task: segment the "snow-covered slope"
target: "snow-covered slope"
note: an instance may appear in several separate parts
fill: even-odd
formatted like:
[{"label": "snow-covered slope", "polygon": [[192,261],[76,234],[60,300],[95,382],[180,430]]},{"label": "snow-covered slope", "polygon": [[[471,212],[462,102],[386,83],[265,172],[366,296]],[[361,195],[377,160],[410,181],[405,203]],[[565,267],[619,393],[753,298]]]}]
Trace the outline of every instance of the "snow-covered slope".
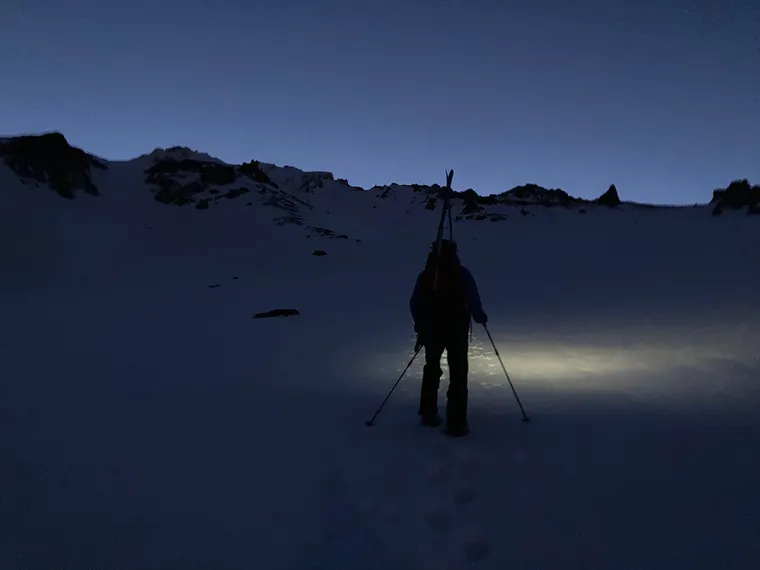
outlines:
[{"label": "snow-covered slope", "polygon": [[[425,209],[436,188],[391,186],[361,191],[323,174],[264,164],[233,167],[177,148],[122,162],[79,160],[77,169],[53,168],[55,192],[46,183],[51,161],[26,171],[24,185],[15,169],[0,168],[0,568],[269,569],[565,568],[737,569],[760,568],[760,493],[760,262],[760,218],[739,213],[712,216],[713,207],[674,208],[610,207],[585,203],[550,207],[498,201],[480,204],[501,222],[462,218],[453,227],[461,255],[477,279],[493,336],[532,422],[524,425],[487,335],[477,327],[470,348],[470,438],[452,441],[415,423],[422,361],[416,361],[372,429],[364,426],[411,357],[413,337],[407,299],[434,235],[440,210]],[[252,320],[253,313],[295,307],[299,316]],[[506,198],[524,201],[543,194],[528,189]]]},{"label": "snow-covered slope", "polygon": [[[121,193],[149,195],[160,204],[200,210],[253,208],[258,216],[280,225],[294,224],[303,227],[307,235],[360,240],[358,235],[376,226],[386,230],[419,226],[423,218],[433,218],[441,193],[440,185],[399,185],[377,186],[365,191],[328,172],[305,172],[293,167],[261,163],[254,160],[241,165],[231,165],[207,154],[180,147],[156,150],[130,161],[109,162],[71,147],[61,133],[49,133],[44,135],[0,139],[0,169],[16,181],[6,181],[5,187],[19,184],[53,189],[61,197],[73,200],[86,194],[101,197]],[[658,207],[622,202],[614,185],[594,201],[575,198],[560,189],[546,189],[534,184],[526,184],[493,196],[480,196],[471,189],[454,193],[453,210],[457,222],[478,221],[501,221],[517,216],[531,216],[563,210],[581,214],[606,209],[627,210]],[[747,181],[737,181],[726,189],[714,191],[711,211],[719,213],[726,209],[745,209],[754,214],[760,197],[760,186],[751,187]]]}]

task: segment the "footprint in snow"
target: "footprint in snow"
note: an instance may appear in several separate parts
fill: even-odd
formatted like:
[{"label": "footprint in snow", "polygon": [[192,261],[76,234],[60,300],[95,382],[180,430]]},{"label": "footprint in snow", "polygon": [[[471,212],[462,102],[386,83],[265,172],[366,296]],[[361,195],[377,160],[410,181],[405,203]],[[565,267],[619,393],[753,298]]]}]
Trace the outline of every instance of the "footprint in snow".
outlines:
[{"label": "footprint in snow", "polygon": [[451,527],[451,520],[443,504],[437,501],[433,501],[425,510],[423,517],[426,524],[433,529],[439,531],[448,531]]},{"label": "footprint in snow", "polygon": [[483,533],[478,528],[473,528],[466,531],[464,542],[464,557],[469,562],[478,562],[485,558],[490,553],[490,547]]},{"label": "footprint in snow", "polygon": [[473,502],[476,498],[476,493],[473,486],[466,482],[461,482],[456,485],[454,489],[454,502],[459,506],[463,506]]},{"label": "footprint in snow", "polygon": [[448,471],[447,466],[445,463],[439,461],[431,465],[428,471],[428,478],[430,483],[437,484],[443,483],[447,479],[448,475]]},{"label": "footprint in snow", "polygon": [[465,449],[455,449],[453,453],[454,460],[459,467],[465,472],[470,470],[474,467],[475,463],[473,459],[471,454]]}]

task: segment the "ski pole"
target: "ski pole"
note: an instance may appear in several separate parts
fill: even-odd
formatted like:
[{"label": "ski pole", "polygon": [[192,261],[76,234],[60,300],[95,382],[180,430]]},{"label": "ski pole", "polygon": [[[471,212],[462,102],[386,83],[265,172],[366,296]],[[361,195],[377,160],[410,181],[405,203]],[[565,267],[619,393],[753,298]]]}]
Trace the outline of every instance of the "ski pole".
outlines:
[{"label": "ski pole", "polygon": [[529,422],[530,420],[525,411],[508,373],[498,350],[487,326],[488,325],[483,325],[497,357],[499,361],[518,404],[520,408],[522,415],[522,422]]},{"label": "ski pole", "polygon": [[404,376],[414,361],[421,350],[422,346],[420,344],[416,349],[411,359],[381,404],[371,419],[366,421],[365,424],[367,426],[373,426],[376,419],[386,403],[389,399]]}]

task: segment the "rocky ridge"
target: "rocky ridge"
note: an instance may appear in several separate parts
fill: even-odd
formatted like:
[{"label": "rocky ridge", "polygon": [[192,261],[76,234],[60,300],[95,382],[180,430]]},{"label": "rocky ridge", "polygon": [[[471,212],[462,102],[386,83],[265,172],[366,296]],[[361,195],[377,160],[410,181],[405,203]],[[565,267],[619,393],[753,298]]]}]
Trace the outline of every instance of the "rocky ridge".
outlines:
[{"label": "rocky ridge", "polygon": [[[307,225],[303,216],[317,207],[318,197],[323,192],[359,192],[384,202],[405,202],[408,213],[413,208],[436,210],[441,199],[441,185],[393,184],[366,189],[350,185],[346,179],[336,179],[332,173],[323,171],[305,172],[290,166],[278,166],[253,160],[236,166],[185,147],[177,146],[154,151],[135,160],[144,161],[144,182],[156,201],[167,206],[184,207],[206,210],[230,201],[252,206],[256,203],[282,211],[272,219],[278,225],[293,224],[306,226],[312,235],[345,239],[346,235]],[[93,170],[108,171],[109,163],[70,145],[60,132],[0,139],[0,156],[24,185],[46,185],[65,199],[74,199],[78,190],[95,197],[104,191],[92,181]],[[470,189],[452,192],[453,213],[456,221],[471,220],[501,221],[513,212],[526,216],[543,209],[554,208],[573,209],[585,214],[589,208],[656,207],[623,202],[614,184],[596,199],[588,200],[572,196],[562,189],[548,189],[535,184],[524,184],[495,195],[483,196]],[[746,209],[748,213],[758,213],[760,186],[751,186],[747,180],[737,180],[724,189],[714,191],[711,203],[716,216],[726,210]]]}]

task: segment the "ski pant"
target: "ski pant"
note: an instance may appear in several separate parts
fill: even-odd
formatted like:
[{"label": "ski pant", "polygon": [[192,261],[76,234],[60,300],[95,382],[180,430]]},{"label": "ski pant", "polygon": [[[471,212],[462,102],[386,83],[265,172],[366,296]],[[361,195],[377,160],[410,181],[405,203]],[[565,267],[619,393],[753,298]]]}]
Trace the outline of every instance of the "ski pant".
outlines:
[{"label": "ski pant", "polygon": [[424,418],[432,418],[438,414],[438,394],[442,372],[440,364],[443,352],[447,351],[447,361],[449,368],[449,386],[447,392],[446,423],[450,429],[459,429],[467,426],[467,414],[468,392],[467,380],[468,372],[468,327],[457,327],[449,330],[440,330],[430,335],[424,339],[425,354],[419,413]]}]

